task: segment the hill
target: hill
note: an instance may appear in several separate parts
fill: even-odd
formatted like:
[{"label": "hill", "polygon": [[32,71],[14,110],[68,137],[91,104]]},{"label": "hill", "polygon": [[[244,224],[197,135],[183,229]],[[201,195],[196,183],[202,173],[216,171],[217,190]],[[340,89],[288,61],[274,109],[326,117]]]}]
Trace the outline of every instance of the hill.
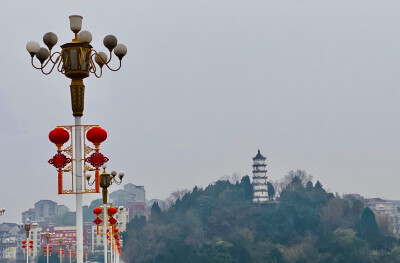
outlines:
[{"label": "hill", "polygon": [[154,202],[151,220],[136,218],[129,223],[123,237],[124,241],[123,256],[127,262],[142,263],[182,262],[201,263],[237,263],[318,262],[324,263],[331,262],[400,262],[400,248],[395,237],[380,233],[373,212],[368,208],[364,208],[361,202],[353,198],[335,196],[331,193],[327,193],[318,181],[315,185],[310,181],[305,181],[294,175],[282,188],[279,197],[266,204],[255,204],[251,202],[253,192],[249,177],[245,175],[240,182],[218,181],[202,190],[196,187],[174,203],[167,211],[162,211]]}]

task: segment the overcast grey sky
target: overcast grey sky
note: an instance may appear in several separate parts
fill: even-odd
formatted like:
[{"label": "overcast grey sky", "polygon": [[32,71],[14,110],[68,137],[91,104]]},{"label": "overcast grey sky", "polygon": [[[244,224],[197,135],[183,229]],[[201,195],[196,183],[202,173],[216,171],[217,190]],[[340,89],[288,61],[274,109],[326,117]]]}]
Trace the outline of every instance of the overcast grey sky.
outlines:
[{"label": "overcast grey sky", "polygon": [[[52,31],[58,34],[60,44],[70,41],[73,36],[69,29],[69,14],[84,15],[83,28],[92,32],[96,50],[104,50],[101,39],[108,34],[114,34],[129,48],[123,67],[118,73],[106,71],[102,79],[90,78],[85,80],[86,94],[84,124],[99,124],[107,130],[109,136],[101,151],[110,158],[109,168],[126,172],[125,182],[146,186],[147,198],[164,198],[177,189],[191,188],[195,185],[205,186],[223,176],[237,172],[242,175],[251,174],[252,159],[259,147],[267,159],[270,179],[278,180],[290,170],[304,169],[331,191],[343,193],[359,193],[368,197],[378,196],[391,199],[400,199],[400,173],[399,168],[400,148],[399,96],[400,76],[400,1],[393,0],[120,0],[2,1],[0,12],[1,35],[0,60],[1,87],[0,92],[0,130],[2,181],[0,185],[0,205],[8,209],[1,221],[20,222],[22,213],[40,199],[51,199],[74,209],[75,196],[57,196],[56,170],[46,162],[56,151],[48,139],[48,132],[60,124],[73,124],[70,105],[69,80],[57,72],[47,77],[31,67],[29,54],[25,50],[26,41],[41,41],[44,33]],[[88,203],[101,195],[86,195],[83,203]]]}]

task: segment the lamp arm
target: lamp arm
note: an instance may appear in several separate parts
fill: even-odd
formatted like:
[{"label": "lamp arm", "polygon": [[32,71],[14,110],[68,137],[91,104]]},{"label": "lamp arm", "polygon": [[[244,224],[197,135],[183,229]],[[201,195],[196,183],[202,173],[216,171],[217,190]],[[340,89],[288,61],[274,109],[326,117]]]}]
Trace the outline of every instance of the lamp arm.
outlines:
[{"label": "lamp arm", "polygon": [[94,186],[92,185],[96,182],[95,181],[94,179],[90,184],[90,180],[88,178],[87,182],[89,186]]},{"label": "lamp arm", "polygon": [[[44,69],[50,61],[53,63],[53,67],[51,68],[54,68],[54,64],[56,64],[60,58],[61,57],[61,53],[59,52],[53,52],[55,53],[51,54],[47,60],[41,68],[42,69]],[[55,61],[53,61],[53,57],[54,55],[58,55]]]},{"label": "lamp arm", "polygon": [[120,185],[122,182],[122,180],[118,181],[115,177],[112,181],[116,183],[114,184]]},{"label": "lamp arm", "polygon": [[[110,62],[112,56],[112,52],[110,50],[110,57],[107,62],[104,62],[104,64],[109,70],[113,71],[117,71],[121,68],[122,64],[121,60],[120,59],[119,67],[115,69],[114,69],[109,66],[109,62]],[[92,50],[94,53],[92,55],[92,59],[93,61],[93,56],[98,56],[98,54],[96,50],[92,49]],[[97,78],[101,77],[102,73],[101,72],[100,76],[97,76],[97,73],[96,76],[97,77],[99,77]],[[103,59],[99,56],[101,60]],[[100,67],[101,69],[103,68],[101,67]]]},{"label": "lamp arm", "polygon": [[31,59],[31,63],[34,68],[37,69],[41,70],[41,67],[38,67],[34,65],[34,58],[32,55]]},{"label": "lamp arm", "polygon": [[107,62],[104,64],[107,64],[111,61],[112,57],[112,50],[109,50],[109,58]]},{"label": "lamp arm", "polygon": [[105,64],[109,70],[114,71],[114,72],[119,70],[120,69],[122,65],[122,61],[120,60],[119,60],[119,67],[115,69],[111,68],[108,64],[110,63],[107,63]]},{"label": "lamp arm", "polygon": [[[41,67],[41,70],[44,75],[49,75],[53,70],[59,61],[59,65],[60,65],[62,60],[61,59],[60,60],[61,56],[60,52],[56,52],[51,55],[51,56],[47,61],[44,66]],[[48,70],[47,74],[44,70],[44,69],[50,61],[54,64],[52,66],[50,70],[49,72]],[[58,54],[57,58],[56,59],[54,63],[52,57],[57,54]],[[58,70],[58,67],[57,68]]]},{"label": "lamp arm", "polygon": [[57,70],[61,73],[64,74],[65,72],[65,70],[62,65],[64,65],[62,63],[62,59],[61,59],[57,66]]},{"label": "lamp arm", "polygon": [[100,78],[102,75],[102,67],[99,66],[100,70],[100,74],[99,75],[97,74],[98,70],[97,69],[96,64],[93,59],[94,56],[97,56],[97,52],[93,49],[92,48],[93,53],[90,58],[90,62],[92,66],[92,69],[91,67],[90,72],[94,74],[97,78]]},{"label": "lamp arm", "polygon": [[61,57],[61,53],[59,52],[57,52],[51,53],[51,49],[49,50],[50,52],[50,59],[52,63],[57,63],[58,59],[58,57],[54,62],[53,59],[53,55],[58,53]]}]

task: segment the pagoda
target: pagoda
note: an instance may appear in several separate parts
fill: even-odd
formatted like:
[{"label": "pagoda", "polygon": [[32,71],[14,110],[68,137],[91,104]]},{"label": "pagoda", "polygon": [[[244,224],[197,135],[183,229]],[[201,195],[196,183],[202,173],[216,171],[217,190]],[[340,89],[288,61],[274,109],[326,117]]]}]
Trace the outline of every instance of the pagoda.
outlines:
[{"label": "pagoda", "polygon": [[253,188],[253,203],[264,203],[268,202],[268,197],[267,178],[268,178],[266,174],[267,173],[265,161],[267,159],[260,153],[259,149],[257,154],[253,159],[253,184],[252,182]]}]

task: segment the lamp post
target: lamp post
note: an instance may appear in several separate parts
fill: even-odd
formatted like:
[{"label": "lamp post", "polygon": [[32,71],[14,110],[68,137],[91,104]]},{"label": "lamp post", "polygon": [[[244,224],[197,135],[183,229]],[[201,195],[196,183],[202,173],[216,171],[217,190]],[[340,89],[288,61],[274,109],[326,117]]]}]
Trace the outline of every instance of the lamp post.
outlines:
[{"label": "lamp post", "polygon": [[35,229],[37,227],[37,223],[30,223],[29,218],[27,218],[25,224],[21,224],[18,226],[26,231],[26,247],[27,251],[26,256],[27,254],[26,262],[28,263],[29,261],[29,251],[30,247],[31,249],[33,248],[33,244],[30,244],[29,239],[30,234],[30,230]]},{"label": "lamp post", "polygon": [[59,253],[60,263],[62,263],[62,258],[64,255],[62,247],[63,239],[61,238],[58,239],[59,245]]},{"label": "lamp post", "polygon": [[[125,45],[119,44],[115,36],[109,35],[104,38],[103,43],[109,52],[109,59],[106,53],[102,52],[97,52],[90,44],[92,40],[92,36],[90,32],[86,31],[81,31],[83,17],[78,15],[70,15],[70,28],[75,35],[71,42],[61,45],[61,52],[52,52],[52,48],[57,44],[58,38],[56,34],[52,32],[46,33],[43,37],[43,41],[47,47],[40,47],[39,43],[32,41],[27,43],[26,48],[31,57],[31,63],[33,67],[40,70],[43,74],[48,75],[56,68],[62,74],[71,79],[70,89],[72,110],[75,121],[75,138],[74,173],[76,182],[75,185],[75,192],[70,192],[76,195],[76,218],[77,250],[77,260],[79,263],[83,262],[83,223],[82,200],[82,176],[84,168],[82,154],[83,150],[82,139],[82,118],[84,107],[84,95],[85,87],[82,79],[89,77],[90,73],[94,74],[99,79],[102,75],[104,66],[113,71],[118,71],[121,67],[122,58],[127,54],[127,49]],[[113,68],[109,65],[112,58],[112,50],[119,61],[119,67]],[[34,62],[35,55],[41,64],[37,67]]]},{"label": "lamp post", "polygon": [[[107,215],[111,212],[110,209],[107,209],[108,189],[113,183],[120,185],[124,176],[124,173],[122,172],[119,173],[118,176],[119,179],[116,178],[118,172],[114,171],[112,171],[110,175],[106,171],[106,165],[102,165],[103,171],[100,175],[100,186],[102,189],[103,211],[103,234],[104,256],[104,263],[107,263],[107,224],[108,220],[107,219]],[[91,175],[89,174],[85,174],[85,178],[90,186],[91,185],[96,181],[90,182]]]},{"label": "lamp post", "polygon": [[68,251],[69,256],[70,260],[70,263],[72,263],[72,252],[73,254],[72,247],[75,245],[71,242],[69,242],[68,245],[69,250]]},{"label": "lamp post", "polygon": [[4,214],[6,210],[5,208],[1,208],[0,211],[0,216],[4,215]]},{"label": "lamp post", "polygon": [[85,262],[87,262],[88,258],[88,254],[90,250],[88,246],[85,246],[84,249],[84,254]]},{"label": "lamp post", "polygon": [[47,229],[47,231],[42,234],[45,237],[46,241],[46,249],[47,247],[46,251],[47,263],[49,263],[49,242],[52,235],[54,235],[54,233],[49,232],[49,229]]}]

